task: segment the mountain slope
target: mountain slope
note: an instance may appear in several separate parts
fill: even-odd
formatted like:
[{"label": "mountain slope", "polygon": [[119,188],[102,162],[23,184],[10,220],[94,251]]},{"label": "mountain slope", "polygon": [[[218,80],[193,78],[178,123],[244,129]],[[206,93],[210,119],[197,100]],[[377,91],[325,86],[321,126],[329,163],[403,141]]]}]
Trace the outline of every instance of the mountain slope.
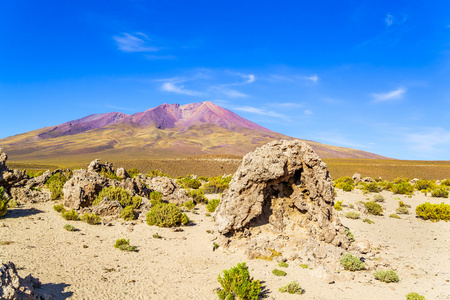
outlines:
[{"label": "mountain slope", "polygon": [[[225,109],[207,101],[202,103],[194,103],[185,105],[173,104],[164,104],[148,110],[131,115],[115,112],[97,115],[92,115],[55,126],[47,127],[0,140],[0,144],[12,159],[18,161],[53,161],[84,160],[100,157],[104,159],[127,159],[168,158],[206,154],[226,154],[243,155],[263,144],[275,139],[292,139],[292,138],[272,131],[243,118]],[[322,158],[385,158],[374,154],[353,149],[326,145],[306,140]]]}]

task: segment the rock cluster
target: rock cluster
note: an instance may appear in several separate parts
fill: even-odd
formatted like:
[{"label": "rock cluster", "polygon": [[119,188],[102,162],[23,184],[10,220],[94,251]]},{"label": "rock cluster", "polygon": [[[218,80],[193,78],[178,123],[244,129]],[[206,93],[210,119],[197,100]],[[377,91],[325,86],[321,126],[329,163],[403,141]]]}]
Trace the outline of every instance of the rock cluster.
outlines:
[{"label": "rock cluster", "polygon": [[233,234],[247,228],[258,227],[264,227],[276,234],[299,235],[307,235],[316,239],[337,246],[348,247],[349,242],[345,235],[345,229],[333,211],[334,190],[326,165],[306,143],[296,140],[294,141],[275,141],[267,144],[246,155],[237,171],[232,178],[229,189],[224,192],[220,203],[215,214],[217,230],[222,234]]},{"label": "rock cluster", "polygon": [[0,299],[7,300],[38,300],[51,299],[51,296],[40,296],[36,293],[34,289],[41,286],[39,279],[32,277],[31,274],[24,278],[20,278],[18,274],[15,266],[13,262],[8,262],[0,264]]}]

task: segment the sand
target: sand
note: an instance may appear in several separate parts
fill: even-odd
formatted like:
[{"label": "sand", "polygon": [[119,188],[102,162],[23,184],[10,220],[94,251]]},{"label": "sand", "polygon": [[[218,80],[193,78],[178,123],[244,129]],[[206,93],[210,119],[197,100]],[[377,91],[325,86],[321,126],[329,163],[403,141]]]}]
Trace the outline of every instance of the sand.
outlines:
[{"label": "sand", "polygon": [[[220,249],[214,251],[212,237],[206,230],[214,230],[213,218],[206,216],[205,206],[199,205],[194,212],[187,212],[196,225],[182,227],[184,231],[176,232],[172,229],[155,227],[138,221],[134,222],[113,221],[112,226],[102,225],[91,225],[81,222],[64,220],[52,207],[57,201],[23,206],[10,210],[6,216],[0,220],[0,242],[13,242],[5,245],[0,245],[0,261],[13,261],[19,269],[19,275],[23,277],[30,273],[41,280],[43,286],[37,292],[51,294],[57,299],[217,299],[215,289],[220,287],[216,277],[225,269],[229,269],[240,262],[247,262],[252,276],[263,281],[268,299],[406,299],[406,294],[416,292],[430,299],[450,299],[450,223],[423,221],[416,218],[414,211],[416,206],[427,201],[434,203],[444,202],[449,203],[449,199],[433,198],[417,193],[411,198],[383,192],[387,202],[381,204],[386,209],[383,216],[365,216],[357,220],[351,220],[344,217],[349,208],[345,207],[339,214],[344,225],[348,226],[357,240],[369,240],[376,253],[373,257],[367,259],[367,266],[379,265],[377,269],[394,269],[400,277],[400,282],[387,284],[374,279],[374,269],[358,272],[341,271],[336,274],[336,283],[330,284],[320,278],[320,268],[304,269],[300,267],[301,260],[288,261],[287,276],[279,278],[270,272],[277,267],[277,261],[257,260],[248,260],[240,249]],[[361,191],[345,192],[339,191],[336,200],[343,200],[345,205],[372,198],[373,194],[363,195]],[[306,290],[302,296],[279,293],[278,288],[295,279]],[[411,205],[410,214],[398,219],[388,218],[398,205],[397,197]],[[123,252],[113,247],[115,241],[120,238],[130,239],[130,244],[137,246],[138,252]],[[79,231],[70,232],[63,229],[63,224],[73,224]],[[361,221],[366,217],[376,222],[372,225]],[[152,238],[157,232],[163,239]]]}]

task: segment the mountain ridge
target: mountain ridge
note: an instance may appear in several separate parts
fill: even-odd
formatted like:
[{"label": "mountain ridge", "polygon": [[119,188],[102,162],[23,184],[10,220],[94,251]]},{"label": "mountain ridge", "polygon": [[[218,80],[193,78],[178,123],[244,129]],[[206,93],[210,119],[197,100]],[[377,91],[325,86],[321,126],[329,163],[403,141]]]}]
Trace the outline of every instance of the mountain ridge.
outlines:
[{"label": "mountain ridge", "polygon": [[[0,146],[4,148],[13,160],[32,160],[43,161],[62,159],[70,155],[81,158],[98,156],[140,158],[168,158],[207,154],[226,154],[243,155],[272,140],[293,138],[270,130],[244,118],[211,102],[207,101],[182,105],[165,103],[145,111],[129,115],[118,112],[91,115],[54,126],[46,127],[0,140]],[[375,154],[359,150],[328,145],[304,140],[323,158],[387,158]]]}]

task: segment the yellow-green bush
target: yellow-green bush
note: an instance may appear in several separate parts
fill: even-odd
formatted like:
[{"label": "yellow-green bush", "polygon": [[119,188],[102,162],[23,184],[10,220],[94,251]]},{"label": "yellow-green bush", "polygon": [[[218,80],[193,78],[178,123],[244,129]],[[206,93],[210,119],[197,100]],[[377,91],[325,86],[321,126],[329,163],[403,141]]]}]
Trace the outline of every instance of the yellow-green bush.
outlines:
[{"label": "yellow-green bush", "polygon": [[354,271],[364,270],[365,268],[365,264],[357,257],[349,253],[345,253],[340,260],[340,264],[344,267],[345,270]]},{"label": "yellow-green bush", "polygon": [[[109,187],[106,187],[102,189],[93,202],[94,206],[98,205],[104,198],[104,197],[108,197],[112,201],[116,201],[116,200],[120,202],[122,206],[127,206],[126,204],[132,203],[131,202],[131,197],[130,193],[122,188],[113,186]],[[140,206],[140,201],[139,204]]]},{"label": "yellow-green bush", "polygon": [[369,202],[364,202],[364,204],[370,214],[377,215],[381,215],[383,214],[383,210],[382,206],[374,201],[367,201]]},{"label": "yellow-green bush", "polygon": [[3,187],[0,187],[0,217],[2,217],[6,215],[8,208],[8,199],[4,196],[4,192]]},{"label": "yellow-green bush", "polygon": [[67,177],[63,174],[59,172],[50,177],[46,182],[46,186],[47,186],[51,193],[51,198],[52,200],[57,199],[62,196],[63,196],[62,191],[63,187],[65,183],[69,178]]},{"label": "yellow-green bush", "polygon": [[415,189],[419,190],[435,189],[437,187],[434,181],[430,180],[417,180],[414,185]]},{"label": "yellow-green bush", "polygon": [[378,193],[380,191],[379,188],[378,184],[376,182],[373,182],[366,184],[363,189],[363,191],[368,192]]},{"label": "yellow-green bush", "polygon": [[441,187],[434,189],[431,192],[431,196],[433,197],[437,197],[448,198],[449,194],[449,193],[446,187],[442,186]]},{"label": "yellow-green bush", "polygon": [[395,194],[402,194],[409,195],[413,193],[414,191],[414,187],[408,182],[401,182],[397,184],[395,184],[391,187],[391,191]]},{"label": "yellow-green bush", "polygon": [[450,219],[450,205],[446,204],[442,202],[441,204],[432,204],[428,202],[426,202],[416,207],[416,215],[421,218],[425,220],[429,220],[436,221],[442,220],[449,221]]},{"label": "yellow-green bush", "polygon": [[338,210],[336,211],[340,211],[342,210],[342,206],[341,206],[343,202],[343,200],[339,201],[336,201],[334,205],[334,209]]},{"label": "yellow-green bush", "polygon": [[125,220],[126,221],[135,220],[136,218],[135,212],[134,211],[134,207],[132,206],[126,206],[121,212],[121,218]]},{"label": "yellow-green bush", "polygon": [[293,294],[302,294],[303,292],[303,290],[297,281],[292,281],[284,286],[279,288],[279,291],[283,293],[288,292],[286,293]]},{"label": "yellow-green bush", "polygon": [[162,227],[171,227],[176,226],[181,224],[185,225],[190,221],[185,214],[181,212],[179,208],[175,204],[171,203],[165,203],[161,202],[151,207],[150,211],[147,213],[146,218],[148,225],[154,225]]},{"label": "yellow-green bush", "polygon": [[77,211],[73,210],[67,211],[63,210],[65,211],[62,211],[61,215],[64,219],[69,220],[73,220],[78,221],[79,219],[79,217]]},{"label": "yellow-green bush", "polygon": [[156,191],[152,191],[149,195],[150,201],[152,206],[154,206],[159,203],[161,202],[162,198],[162,194]]},{"label": "yellow-green bush", "polygon": [[100,223],[101,219],[100,216],[96,215],[93,213],[86,213],[82,215],[81,218],[82,221],[87,223],[91,225],[95,225]]},{"label": "yellow-green bush", "polygon": [[213,199],[209,200],[206,206],[206,209],[210,212],[215,212],[216,209],[219,204],[220,200],[218,199]]},{"label": "yellow-green bush", "polygon": [[258,300],[261,292],[262,286],[259,280],[254,280],[250,275],[246,263],[238,263],[236,267],[234,267],[229,270],[223,270],[223,277],[219,275],[217,281],[221,284],[221,288],[218,289],[217,292],[219,299],[224,299],[229,300],[233,299]]},{"label": "yellow-green bush", "polygon": [[386,270],[388,271],[377,271],[374,275],[376,279],[387,283],[394,282],[398,282],[399,280],[399,278],[395,271],[391,270]]}]

